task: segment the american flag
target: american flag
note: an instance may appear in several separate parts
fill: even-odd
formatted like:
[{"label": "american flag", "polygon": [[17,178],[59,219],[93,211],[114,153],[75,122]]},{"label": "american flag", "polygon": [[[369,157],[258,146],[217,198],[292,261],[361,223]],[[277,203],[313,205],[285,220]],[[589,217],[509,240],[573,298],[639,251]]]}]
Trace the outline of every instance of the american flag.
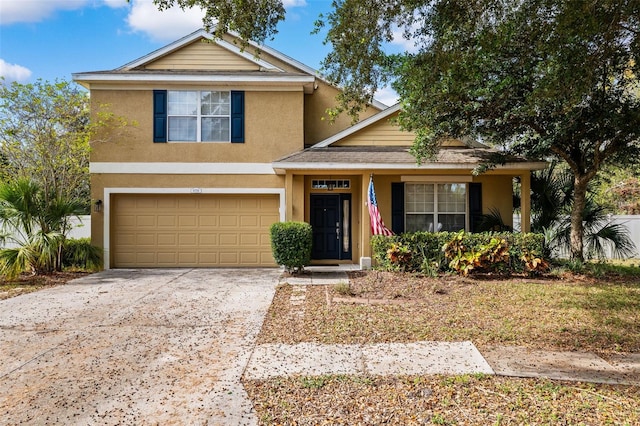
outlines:
[{"label": "american flag", "polygon": [[380,214],[378,207],[374,187],[373,178],[371,175],[368,190],[368,206],[370,218],[371,229],[373,235],[380,235],[390,236],[395,234],[385,226]]}]

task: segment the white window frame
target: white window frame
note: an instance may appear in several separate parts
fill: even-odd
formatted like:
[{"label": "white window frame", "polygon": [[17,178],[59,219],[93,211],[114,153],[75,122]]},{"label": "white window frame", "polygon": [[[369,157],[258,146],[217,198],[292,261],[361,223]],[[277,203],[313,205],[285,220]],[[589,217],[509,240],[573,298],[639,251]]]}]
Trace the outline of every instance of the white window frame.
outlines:
[{"label": "white window frame", "polygon": [[[468,183],[456,182],[417,182],[405,182],[404,192],[405,190],[404,199],[404,229],[407,230],[407,216],[415,214],[433,214],[433,221],[434,225],[438,223],[438,215],[457,214],[464,214],[464,229],[469,230],[469,187]],[[409,212],[407,208],[407,185],[432,185],[434,188],[433,212],[423,211],[425,212]],[[465,206],[464,213],[460,212],[439,211],[438,206],[438,201],[439,194],[438,189],[438,185],[455,185],[463,185],[465,189]],[[435,232],[441,231],[437,229],[431,230],[422,230],[420,231]]]},{"label": "white window frame", "polygon": [[[231,143],[231,90],[219,90],[203,89],[201,90],[167,90],[167,143]],[[169,99],[172,93],[176,93],[178,92],[195,92],[197,95],[197,110],[195,115],[169,114]],[[228,93],[229,106],[227,115],[202,115],[202,93],[207,92]],[[196,117],[196,140],[172,140],[170,137],[170,123],[172,117]],[[202,140],[202,118],[227,118],[229,124],[227,138],[226,140],[216,140],[214,141]]]}]

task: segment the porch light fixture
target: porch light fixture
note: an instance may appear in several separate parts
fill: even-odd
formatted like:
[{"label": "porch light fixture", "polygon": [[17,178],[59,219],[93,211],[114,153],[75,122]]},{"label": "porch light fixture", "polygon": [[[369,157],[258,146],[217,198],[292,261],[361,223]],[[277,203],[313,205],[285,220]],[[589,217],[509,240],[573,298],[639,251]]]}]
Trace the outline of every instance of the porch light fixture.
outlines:
[{"label": "porch light fixture", "polygon": [[94,206],[94,211],[97,212],[101,212],[102,210],[103,201],[99,199],[95,201]]}]

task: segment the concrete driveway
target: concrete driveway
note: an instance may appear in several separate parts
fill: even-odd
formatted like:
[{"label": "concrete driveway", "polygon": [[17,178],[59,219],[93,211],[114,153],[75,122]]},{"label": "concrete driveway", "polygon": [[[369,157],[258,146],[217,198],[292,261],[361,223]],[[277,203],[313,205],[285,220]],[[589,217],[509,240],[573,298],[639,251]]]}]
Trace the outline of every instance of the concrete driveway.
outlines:
[{"label": "concrete driveway", "polygon": [[169,270],[115,270],[98,273],[62,286],[0,301],[0,416],[2,424],[187,424],[238,425],[255,423],[255,413],[239,380],[254,348],[255,339],[273,296],[279,273],[278,269],[173,269]]}]

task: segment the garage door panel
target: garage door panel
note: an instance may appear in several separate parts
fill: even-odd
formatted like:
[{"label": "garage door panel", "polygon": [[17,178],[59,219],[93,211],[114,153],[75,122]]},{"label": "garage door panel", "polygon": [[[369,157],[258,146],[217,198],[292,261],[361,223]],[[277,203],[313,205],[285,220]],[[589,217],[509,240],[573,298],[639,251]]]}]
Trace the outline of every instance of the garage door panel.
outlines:
[{"label": "garage door panel", "polygon": [[198,264],[200,265],[204,264],[215,265],[219,265],[218,254],[217,252],[199,252],[198,255]]},{"label": "garage door panel", "polygon": [[279,199],[277,195],[187,194],[183,195],[151,194],[118,194],[112,198],[111,257],[113,267],[148,267],[161,266],[165,267],[194,266],[210,267],[221,266],[275,266],[270,247],[269,226],[279,220]]},{"label": "garage door panel", "polygon": [[138,233],[137,235],[136,233],[135,244],[137,246],[155,246],[157,243],[157,235],[152,233],[147,234],[147,233],[141,234],[143,233]]},{"label": "garage door panel", "polygon": [[158,215],[157,218],[157,223],[158,227],[163,227],[174,228],[176,225],[176,217],[172,215]]},{"label": "garage door panel", "polygon": [[222,246],[237,246],[239,243],[237,234],[220,234],[219,237],[219,245]]},{"label": "garage door panel", "polygon": [[240,225],[244,228],[249,227],[253,228],[258,227],[258,224],[260,219],[258,216],[254,215],[243,215],[241,216],[240,217]]},{"label": "garage door panel", "polygon": [[134,257],[135,259],[135,263],[139,264],[148,265],[157,263],[157,258],[156,260],[157,253],[155,252],[147,252],[139,251],[137,252],[136,252]]},{"label": "garage door panel", "polygon": [[219,218],[219,226],[222,228],[237,228],[239,224],[238,222],[238,218],[236,215],[230,216],[232,215],[221,215]]},{"label": "garage door panel", "polygon": [[256,246],[260,245],[259,244],[260,236],[255,234],[241,234],[240,237],[240,245],[247,246],[251,245]]},{"label": "garage door panel", "polygon": [[140,215],[136,216],[136,227],[140,227],[155,228],[157,225],[157,217],[158,216],[145,214],[146,215]]},{"label": "garage door panel", "polygon": [[180,215],[178,218],[178,227],[182,228],[185,227],[196,227],[198,222],[198,219],[196,215]]},{"label": "garage door panel", "polygon": [[180,247],[189,246],[196,246],[197,244],[198,237],[196,233],[180,233],[178,236],[178,243]]},{"label": "garage door panel", "polygon": [[135,208],[138,209],[143,210],[145,209],[150,210],[157,209],[157,204],[158,200],[154,198],[137,198],[135,204]]},{"label": "garage door panel", "polygon": [[178,203],[178,208],[181,209],[193,209],[197,208],[198,202],[199,201],[195,198],[191,197],[179,197],[178,199],[177,197]]},{"label": "garage door panel", "polygon": [[161,252],[157,253],[157,261],[158,265],[163,265],[172,266],[176,265],[177,261],[178,261],[177,254],[178,253],[172,252]]},{"label": "garage door panel", "polygon": [[218,235],[216,234],[199,234],[198,237],[198,245],[202,247],[205,246],[216,246],[219,244],[218,241]]},{"label": "garage door panel", "polygon": [[200,215],[198,218],[198,226],[201,227],[210,227],[214,228],[218,226],[218,217],[213,215]]},{"label": "garage door panel", "polygon": [[237,252],[224,252],[224,251],[219,253],[219,259],[220,265],[224,266],[227,265],[238,265],[239,263],[239,257]]},{"label": "garage door panel", "polygon": [[158,246],[162,246],[175,247],[177,244],[177,238],[178,238],[177,234],[175,234],[171,233],[171,234],[160,233],[158,234],[157,235],[157,244]]},{"label": "garage door panel", "polygon": [[259,263],[258,258],[259,260],[259,253],[257,252],[246,252],[240,254],[240,259],[242,264],[249,265],[258,265]]}]

